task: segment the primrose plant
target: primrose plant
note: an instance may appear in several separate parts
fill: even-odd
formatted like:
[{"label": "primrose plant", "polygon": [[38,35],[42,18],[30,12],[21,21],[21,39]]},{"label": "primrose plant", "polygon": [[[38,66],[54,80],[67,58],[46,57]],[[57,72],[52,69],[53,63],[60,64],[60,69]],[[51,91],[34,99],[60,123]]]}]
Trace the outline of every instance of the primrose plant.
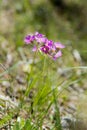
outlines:
[{"label": "primrose plant", "polygon": [[[29,35],[25,36],[24,41],[27,47],[27,45],[32,45],[32,51],[35,52],[40,52],[42,54],[47,56],[53,60],[57,60],[58,58],[62,56],[62,51],[61,51],[64,47],[65,49],[65,46],[59,42],[54,42],[53,40],[49,40],[45,35],[38,33],[40,32],[36,32],[33,34],[27,34]],[[50,87],[50,83],[46,83],[45,85],[41,84],[43,86],[40,86],[40,79],[39,82],[39,86],[41,90],[38,95],[37,98],[38,96],[38,101],[40,105],[41,103],[41,101],[45,103],[46,103],[47,99],[48,101],[49,99],[48,97],[45,101],[45,97],[51,92],[48,91],[49,87],[47,89],[48,84]],[[54,100],[51,102],[55,104],[55,107],[57,111],[56,121],[55,125],[56,125],[55,127],[59,130],[61,130],[61,126],[60,119],[59,109],[57,105],[56,98],[55,94],[53,92]],[[32,110],[33,108],[33,102],[32,104]],[[45,75],[41,75],[42,77]],[[48,107],[49,109],[50,104]],[[37,101],[36,99],[35,103]],[[41,118],[41,115],[40,116]]]}]

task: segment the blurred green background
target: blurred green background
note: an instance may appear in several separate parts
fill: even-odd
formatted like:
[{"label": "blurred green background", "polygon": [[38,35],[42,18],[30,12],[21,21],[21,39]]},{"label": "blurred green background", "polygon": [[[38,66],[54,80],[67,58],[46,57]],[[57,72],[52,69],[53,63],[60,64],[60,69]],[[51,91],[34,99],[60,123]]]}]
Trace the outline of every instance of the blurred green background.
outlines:
[{"label": "blurred green background", "polygon": [[86,60],[87,62],[87,56],[86,58],[87,52],[87,42],[86,44],[87,38],[87,1],[85,0],[39,0],[19,0],[21,1],[15,0],[0,0],[0,37],[4,37],[5,38],[11,43],[16,45],[16,47],[18,47],[24,44],[23,41],[25,35],[29,33],[34,33],[32,32],[39,31],[40,33],[44,33],[49,39],[52,39],[56,41],[61,41],[64,45],[65,43],[66,47],[71,46],[79,51],[80,51],[81,56],[85,62]]}]

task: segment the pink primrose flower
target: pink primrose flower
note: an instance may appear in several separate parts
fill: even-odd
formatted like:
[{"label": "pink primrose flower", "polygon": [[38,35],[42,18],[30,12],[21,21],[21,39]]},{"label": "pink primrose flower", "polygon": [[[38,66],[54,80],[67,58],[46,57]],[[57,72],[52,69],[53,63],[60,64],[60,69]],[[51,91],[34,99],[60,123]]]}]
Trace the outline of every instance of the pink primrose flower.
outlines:
[{"label": "pink primrose flower", "polygon": [[[65,46],[59,42],[55,42],[51,40],[48,40],[45,36],[45,35],[38,33],[40,32],[35,32],[35,34],[33,35],[28,35],[24,38],[24,42],[27,44],[32,44],[30,43],[34,44],[32,51],[37,51],[37,50],[42,52],[50,57],[54,60],[55,60],[61,56],[62,56],[62,54],[61,49],[65,48]],[[33,42],[36,41],[35,43]],[[40,44],[37,44],[38,43]]]},{"label": "pink primrose flower", "polygon": [[35,36],[31,35],[27,35],[24,40],[25,43],[27,44],[31,44],[31,41],[32,43],[35,39]]},{"label": "pink primrose flower", "polygon": [[45,45],[44,44],[41,48],[40,46],[40,49],[43,53],[48,54],[49,52],[49,47]]}]

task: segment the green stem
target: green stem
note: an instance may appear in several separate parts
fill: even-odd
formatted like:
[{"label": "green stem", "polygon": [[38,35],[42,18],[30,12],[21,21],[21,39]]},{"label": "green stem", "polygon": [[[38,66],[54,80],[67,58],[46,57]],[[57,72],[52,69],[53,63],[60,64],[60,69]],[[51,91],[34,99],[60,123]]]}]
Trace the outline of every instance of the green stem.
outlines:
[{"label": "green stem", "polygon": [[55,91],[53,91],[53,94],[55,107],[56,112],[55,113],[55,119],[56,117],[55,121],[56,120],[55,124],[56,130],[62,130],[61,124],[60,113],[58,103],[56,99],[57,99],[56,94],[55,96]]}]

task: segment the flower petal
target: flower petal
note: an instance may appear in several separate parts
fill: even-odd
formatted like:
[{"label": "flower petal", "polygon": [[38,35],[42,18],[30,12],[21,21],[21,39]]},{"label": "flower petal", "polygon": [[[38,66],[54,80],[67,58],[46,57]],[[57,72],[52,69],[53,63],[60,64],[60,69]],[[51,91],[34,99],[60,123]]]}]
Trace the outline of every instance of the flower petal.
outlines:
[{"label": "flower petal", "polygon": [[37,38],[35,38],[38,43],[45,43],[45,37],[41,38],[35,37]]},{"label": "flower petal", "polygon": [[62,56],[62,53],[60,49],[54,56],[53,59],[56,60],[57,58]]},{"label": "flower petal", "polygon": [[49,47],[44,45],[41,47],[40,48],[40,49],[43,53],[48,54],[49,52]]},{"label": "flower petal", "polygon": [[33,52],[37,51],[37,47],[35,45],[32,50]]},{"label": "flower petal", "polygon": [[59,42],[55,42],[54,44],[56,48],[65,48],[65,46]]},{"label": "flower petal", "polygon": [[24,42],[27,44],[30,44],[31,40],[30,42],[31,36],[32,35],[28,35],[24,38]]}]

